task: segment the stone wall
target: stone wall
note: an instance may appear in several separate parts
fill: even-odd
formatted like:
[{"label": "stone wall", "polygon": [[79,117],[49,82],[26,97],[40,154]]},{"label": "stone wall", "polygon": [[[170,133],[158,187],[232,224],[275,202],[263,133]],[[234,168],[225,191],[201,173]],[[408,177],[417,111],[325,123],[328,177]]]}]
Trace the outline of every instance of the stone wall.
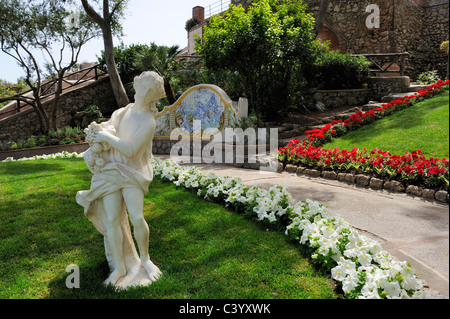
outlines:
[{"label": "stone wall", "polygon": [[370,89],[352,89],[350,90],[317,90],[313,96],[313,99],[318,102],[318,101],[322,102],[327,109],[335,108],[347,105],[348,106],[353,106],[362,105],[366,103],[373,98],[373,91]]},{"label": "stone wall", "polygon": [[[82,111],[87,107],[93,105],[97,105],[105,116],[110,115],[117,107],[115,99],[110,82],[109,77],[107,77],[76,90],[64,93],[60,96],[60,104],[57,116],[57,128],[62,128],[71,124],[73,118],[76,112]],[[2,120],[0,123],[0,142],[15,141],[22,139],[26,139],[31,136],[39,134],[39,122],[34,109],[29,109]],[[52,100],[43,104],[49,115],[52,105]]]},{"label": "stone wall", "polygon": [[[445,75],[448,56],[439,49],[441,43],[447,39],[449,30],[449,1],[442,0],[422,1],[398,0],[363,0],[359,1],[349,0],[330,1],[324,24],[324,33],[329,38],[335,38],[333,46],[343,52],[348,52],[354,54],[410,52],[410,57],[406,61],[409,66],[405,74],[409,76],[414,80],[421,72],[430,70],[434,67],[439,70],[441,75]],[[380,28],[368,29],[366,25],[366,18],[370,14],[364,11],[369,4],[377,4],[380,9]],[[309,6],[310,13],[317,14],[320,6],[320,0],[304,0]]]},{"label": "stone wall", "polygon": [[423,58],[419,61],[421,70],[430,70],[433,68],[437,69],[441,75],[446,73],[448,61],[448,56],[444,52],[440,50],[440,46],[443,41],[448,40],[449,30],[449,1],[441,1],[435,0],[436,4],[425,8],[424,22],[423,24],[421,38],[427,43],[422,49],[421,55]]},{"label": "stone wall", "polygon": [[399,93],[409,91],[408,88],[410,85],[410,78],[406,76],[392,76],[388,77],[369,77],[364,80],[368,85],[371,92],[370,95],[372,100],[380,101],[384,97],[390,94],[395,93]]}]

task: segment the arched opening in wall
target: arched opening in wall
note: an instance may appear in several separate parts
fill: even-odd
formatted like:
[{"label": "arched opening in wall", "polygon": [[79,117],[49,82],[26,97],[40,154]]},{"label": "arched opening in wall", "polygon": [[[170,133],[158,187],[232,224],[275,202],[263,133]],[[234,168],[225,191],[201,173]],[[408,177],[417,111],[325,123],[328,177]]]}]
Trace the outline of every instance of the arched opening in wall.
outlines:
[{"label": "arched opening in wall", "polygon": [[341,49],[340,48],[340,43],[338,38],[334,32],[324,25],[320,30],[316,38],[316,39],[320,39],[323,43],[328,41],[330,51],[337,50]]}]

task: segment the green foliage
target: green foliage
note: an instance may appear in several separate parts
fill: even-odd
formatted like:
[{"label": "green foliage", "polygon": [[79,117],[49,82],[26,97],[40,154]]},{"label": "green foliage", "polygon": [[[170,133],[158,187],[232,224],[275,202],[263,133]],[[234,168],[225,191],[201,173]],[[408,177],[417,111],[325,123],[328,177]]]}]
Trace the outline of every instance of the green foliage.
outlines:
[{"label": "green foliage", "polygon": [[[134,89],[132,85],[135,76],[139,75],[145,71],[154,71],[164,78],[166,94],[169,104],[174,103],[176,99],[175,90],[177,79],[172,79],[172,77],[182,63],[177,58],[181,51],[178,45],[170,46],[161,46],[151,43],[150,45],[142,44],[127,46],[123,44],[114,48],[114,54],[118,71],[125,86],[130,95],[134,94]],[[102,68],[106,68],[106,63],[104,51],[102,53],[98,60]]]},{"label": "green foliage", "polygon": [[76,143],[69,138],[70,137],[66,137],[60,141],[59,144],[62,145],[72,144]]},{"label": "green foliage", "polygon": [[[10,83],[4,80],[0,79],[0,99],[13,96],[28,90],[29,86],[27,85],[23,79],[19,80],[16,84]],[[0,109],[6,105],[10,103],[10,101],[5,101],[7,102],[0,103]]]},{"label": "green foliage", "polygon": [[447,40],[443,42],[440,47],[440,50],[444,51],[447,54],[449,54],[449,40]]},{"label": "green foliage", "polygon": [[[55,98],[53,102],[54,104],[50,111],[42,107],[39,94],[41,82],[48,77],[55,78],[62,77],[77,61],[82,46],[95,37],[101,34],[101,31],[82,9],[77,16],[79,23],[77,28],[71,26],[67,21],[69,15],[65,1],[48,0],[44,1],[38,0],[29,1],[13,0],[2,0],[0,7],[0,49],[22,68],[25,74],[25,80],[29,86],[33,88],[34,108],[38,117],[41,133],[47,133],[50,128],[56,128],[56,113],[58,109],[59,98]],[[62,89],[62,82],[57,82],[56,97]],[[40,62],[42,57],[44,62]]]},{"label": "green foliage", "polygon": [[252,113],[247,117],[242,117],[236,120],[231,124],[232,128],[240,128],[245,131],[248,128],[253,128],[255,129],[259,127],[262,123],[261,118],[259,114]]},{"label": "green foliage", "polygon": [[189,32],[190,29],[199,24],[199,20],[196,18],[192,18],[188,20],[187,19],[185,26],[185,30]]},{"label": "green foliage", "polygon": [[51,130],[47,135],[33,136],[29,137],[26,141],[22,140],[16,141],[10,141],[4,145],[0,145],[0,150],[14,150],[26,148],[41,147],[59,145],[64,145],[69,144],[80,143],[84,140],[85,134],[80,127],[68,127],[61,128],[56,131]]},{"label": "green foliage", "polygon": [[421,84],[431,84],[436,83],[439,79],[439,77],[438,70],[432,69],[434,70],[424,72],[419,75],[417,79],[417,81]]},{"label": "green foliage", "polygon": [[[138,57],[148,55],[150,51],[150,46],[143,44],[132,44],[128,46],[122,43],[118,46],[114,46],[114,55],[117,67],[123,83],[125,84],[133,82],[134,77],[140,74],[143,70],[139,68],[136,64]],[[98,59],[98,63],[102,69],[107,69],[104,51],[101,51],[101,55]]]},{"label": "green foliage", "polygon": [[105,119],[98,106],[94,105],[90,105],[92,106],[88,106],[83,112],[83,123],[87,123],[87,125],[95,121],[98,123],[100,123],[104,121]]},{"label": "green foliage", "polygon": [[35,138],[31,138],[31,137],[27,139],[26,144],[25,143],[26,148],[31,148],[36,147],[36,142]]},{"label": "green foliage", "polygon": [[236,74],[242,84],[243,93],[249,100],[249,106],[266,118],[278,119],[285,115],[289,107],[300,102],[304,96],[304,90],[314,74],[314,61],[323,48],[319,41],[315,41],[313,32],[314,22],[312,15],[306,13],[306,6],[302,1],[294,0],[259,0],[253,2],[246,12],[242,6],[231,6],[226,15],[217,15],[212,17],[210,23],[204,30],[203,39],[197,38],[197,50],[202,57],[206,68],[213,71],[227,71]]},{"label": "green foliage", "polygon": [[361,88],[363,77],[368,76],[370,63],[364,56],[351,56],[349,53],[343,54],[338,51],[330,51],[320,56],[316,61],[318,69],[318,77],[319,85],[323,87],[323,89],[354,89]]}]

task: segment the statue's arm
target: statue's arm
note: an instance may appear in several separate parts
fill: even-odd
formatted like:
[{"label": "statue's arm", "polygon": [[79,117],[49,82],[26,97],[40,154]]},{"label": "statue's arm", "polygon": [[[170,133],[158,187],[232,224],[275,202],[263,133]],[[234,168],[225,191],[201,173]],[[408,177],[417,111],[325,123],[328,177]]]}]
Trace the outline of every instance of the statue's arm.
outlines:
[{"label": "statue's arm", "polygon": [[108,143],[111,147],[115,149],[127,157],[131,158],[138,154],[143,147],[151,142],[156,126],[156,122],[155,125],[147,125],[143,127],[138,130],[136,135],[130,140],[122,139],[105,131],[100,131],[94,141],[100,143],[104,142]]},{"label": "statue's arm", "polygon": [[125,140],[113,135],[106,131],[100,131],[94,141],[94,142],[98,143],[102,143],[104,142],[108,143],[111,147],[115,149],[124,155],[129,158],[134,157],[135,153],[135,149],[132,141],[129,141]]}]

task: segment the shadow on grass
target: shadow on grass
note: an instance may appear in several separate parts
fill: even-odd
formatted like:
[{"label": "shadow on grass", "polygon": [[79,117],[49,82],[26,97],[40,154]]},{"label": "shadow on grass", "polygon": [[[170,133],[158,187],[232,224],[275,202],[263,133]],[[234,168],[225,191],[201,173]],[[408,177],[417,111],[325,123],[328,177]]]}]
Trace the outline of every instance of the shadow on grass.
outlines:
[{"label": "shadow on grass", "polygon": [[[2,198],[0,233],[0,276],[2,283],[1,296],[8,298],[93,299],[100,298],[147,299],[224,298],[336,298],[331,280],[315,269],[296,246],[287,242],[284,233],[267,229],[264,225],[251,221],[216,204],[201,199],[194,193],[155,179],[145,200],[144,214],[150,229],[150,256],[163,272],[163,277],[149,287],[138,287],[118,292],[102,284],[109,272],[104,252],[103,239],[88,219],[84,217],[82,208],[74,201],[77,190],[88,189],[91,175],[81,160],[50,161],[46,162],[16,162],[0,165],[0,169],[7,172],[11,183],[7,182],[0,186],[9,194]],[[72,263],[80,267],[80,289],[67,289],[65,268]],[[20,170],[20,175],[13,173]]]},{"label": "shadow on grass", "polygon": [[[100,256],[92,257],[92,260],[80,265],[81,289],[67,289],[64,282],[69,274],[61,273],[49,283],[50,298],[146,298],[150,299],[219,298],[297,298],[336,298],[331,282],[322,274],[318,274],[296,245],[288,243],[283,233],[264,229],[261,225],[229,211],[223,209],[220,205],[199,200],[196,195],[187,191],[177,190],[156,180],[152,183],[150,194],[146,196],[145,215],[150,228],[150,252],[152,260],[159,266],[163,273],[162,278],[148,287],[137,287],[122,291],[115,291],[110,287],[103,286],[102,281],[109,275],[106,261],[94,264],[93,260],[100,260]],[[101,247],[99,254],[103,255],[103,241],[99,240],[94,244]],[[163,206],[164,201],[172,204]]]},{"label": "shadow on grass", "polygon": [[[22,162],[14,162],[6,163],[0,167],[0,174],[4,175],[4,176],[8,175],[12,177],[16,177],[22,175],[28,175],[36,173],[45,172],[51,171],[56,173],[49,175],[56,175],[60,172],[64,171],[64,166],[58,163],[47,163],[43,162],[36,164],[29,162],[24,161]],[[50,176],[45,174],[40,175],[42,176],[33,176],[33,178],[44,176]]]}]

